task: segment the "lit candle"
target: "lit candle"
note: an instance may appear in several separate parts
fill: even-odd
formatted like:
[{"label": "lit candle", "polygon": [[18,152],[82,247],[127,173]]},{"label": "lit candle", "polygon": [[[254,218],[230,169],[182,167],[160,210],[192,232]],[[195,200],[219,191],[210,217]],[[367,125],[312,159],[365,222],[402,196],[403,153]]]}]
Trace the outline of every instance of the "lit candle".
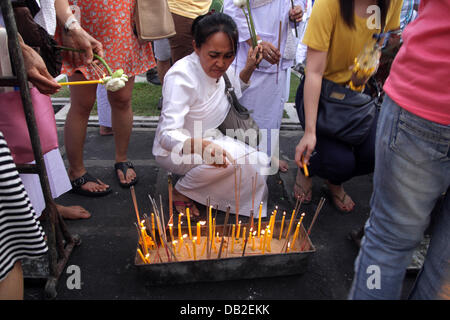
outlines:
[{"label": "lit candle", "polygon": [[197,237],[194,237],[193,242],[192,240],[193,251],[193,255],[195,261],[197,259],[196,252],[196,247]]},{"label": "lit candle", "polygon": [[172,241],[173,251],[175,255],[176,251],[177,246],[176,246],[178,241],[177,240],[173,240],[175,241]]},{"label": "lit candle", "polygon": [[277,210],[278,210],[278,206],[275,207],[273,222],[272,220],[271,231],[271,238],[273,235],[274,225],[276,220]]},{"label": "lit candle", "polygon": [[259,210],[258,225],[258,229],[257,236],[260,237],[261,227],[261,220],[262,210],[263,202],[261,202],[260,205]]},{"label": "lit candle", "polygon": [[169,228],[171,240],[172,243],[174,240],[173,231],[172,226],[173,228],[173,224],[169,224]]},{"label": "lit candle", "polygon": [[186,209],[187,216],[188,228],[189,235],[189,239],[192,240],[191,222],[190,221],[190,211],[188,207]]},{"label": "lit candle", "polygon": [[146,261],[146,263],[150,263],[150,255],[148,252],[145,257]]},{"label": "lit candle", "polygon": [[266,246],[267,236],[268,232],[270,232],[270,229],[268,228],[266,228],[266,232],[264,232],[263,242],[262,249],[262,254],[266,253],[265,252],[265,248]]},{"label": "lit candle", "polygon": [[282,236],[283,230],[283,228],[285,220],[286,213],[284,210],[283,214],[280,230],[279,239],[280,241]]},{"label": "lit candle", "polygon": [[231,250],[232,254],[234,249],[235,235],[235,224],[233,224],[232,227],[232,232],[231,239],[232,237]]},{"label": "lit candle", "polygon": [[213,236],[212,229],[212,206],[210,206],[209,209],[209,239],[212,239],[212,234]]},{"label": "lit candle", "polygon": [[287,248],[287,252],[291,251],[290,250],[290,242],[288,242]]},{"label": "lit candle", "polygon": [[240,236],[241,222],[242,221],[239,221],[238,226],[236,238],[239,240]]}]

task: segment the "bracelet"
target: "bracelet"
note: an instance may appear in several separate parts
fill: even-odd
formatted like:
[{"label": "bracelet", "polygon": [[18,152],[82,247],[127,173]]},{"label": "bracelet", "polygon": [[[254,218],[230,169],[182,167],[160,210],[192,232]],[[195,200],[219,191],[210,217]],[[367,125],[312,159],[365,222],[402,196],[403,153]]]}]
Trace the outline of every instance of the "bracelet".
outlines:
[{"label": "bracelet", "polygon": [[[73,29],[72,25],[75,23],[75,24],[79,26],[79,24],[77,20],[74,15],[71,15],[66,21],[64,25],[64,29],[66,33]],[[75,27],[76,29],[76,26]]]}]

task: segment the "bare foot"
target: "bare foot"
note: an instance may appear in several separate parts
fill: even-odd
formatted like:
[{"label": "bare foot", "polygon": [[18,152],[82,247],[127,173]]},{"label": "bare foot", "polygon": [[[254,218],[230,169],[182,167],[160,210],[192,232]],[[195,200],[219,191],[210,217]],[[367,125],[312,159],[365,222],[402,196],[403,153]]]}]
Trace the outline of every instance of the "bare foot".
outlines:
[{"label": "bare foot", "polygon": [[287,172],[289,168],[288,162],[284,160],[281,160],[280,158],[278,165],[279,163],[279,170],[284,173],[285,172]]},{"label": "bare foot", "polygon": [[342,185],[336,185],[332,184],[328,181],[326,181],[326,183],[331,193],[333,202],[336,207],[336,208],[342,212],[347,213],[351,212],[354,208],[355,204],[348,194],[344,190]]},{"label": "bare foot", "polygon": [[113,135],[114,133],[112,128],[111,127],[101,126],[100,125],[99,134],[102,136],[106,136]]},{"label": "bare foot", "polygon": [[311,202],[312,198],[312,179],[313,178],[304,176],[304,175],[300,169],[298,169],[297,172],[296,180],[294,186],[294,195],[295,199],[299,199],[300,198],[304,204],[307,204]]},{"label": "bare foot", "polygon": [[193,204],[189,207],[190,212],[193,216],[198,217],[200,216],[200,213],[198,209],[195,205],[193,201],[189,198],[180,193],[174,188],[173,191],[173,198],[174,206],[176,210],[177,211],[184,214],[186,213],[186,205],[175,205],[175,202],[183,202],[187,204],[189,203]]},{"label": "bare foot", "polygon": [[75,220],[80,219],[87,219],[91,217],[91,214],[81,206],[64,206],[57,204],[56,203],[56,207],[60,215],[65,219]]}]

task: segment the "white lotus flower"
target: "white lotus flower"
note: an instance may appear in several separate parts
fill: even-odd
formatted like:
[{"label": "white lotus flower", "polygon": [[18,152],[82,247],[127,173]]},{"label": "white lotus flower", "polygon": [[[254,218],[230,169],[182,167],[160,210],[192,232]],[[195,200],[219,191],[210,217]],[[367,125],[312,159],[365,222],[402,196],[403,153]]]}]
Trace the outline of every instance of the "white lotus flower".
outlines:
[{"label": "white lotus flower", "polygon": [[105,87],[108,91],[114,92],[119,90],[125,86],[125,82],[129,81],[128,80],[128,77],[124,76],[122,76],[118,78],[111,78],[105,82],[104,81]]},{"label": "white lotus flower", "polygon": [[243,8],[246,4],[246,0],[233,0],[234,5],[240,8]]}]

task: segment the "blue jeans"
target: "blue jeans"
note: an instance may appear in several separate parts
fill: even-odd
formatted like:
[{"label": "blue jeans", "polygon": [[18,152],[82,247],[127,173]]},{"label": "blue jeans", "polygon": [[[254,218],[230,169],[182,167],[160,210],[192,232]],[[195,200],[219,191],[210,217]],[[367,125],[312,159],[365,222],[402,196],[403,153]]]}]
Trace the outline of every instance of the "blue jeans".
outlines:
[{"label": "blue jeans", "polygon": [[410,296],[411,299],[450,299],[450,127],[434,123],[416,116],[400,107],[386,95],[381,111],[377,131],[375,157],[374,188],[371,200],[371,214],[365,226],[365,233],[358,256],[355,262],[355,275],[348,299],[400,299],[406,268],[410,264],[413,252],[423,238],[425,229],[430,225],[430,215],[436,203],[445,192],[442,208],[433,218],[430,244],[424,265],[417,279]]}]

